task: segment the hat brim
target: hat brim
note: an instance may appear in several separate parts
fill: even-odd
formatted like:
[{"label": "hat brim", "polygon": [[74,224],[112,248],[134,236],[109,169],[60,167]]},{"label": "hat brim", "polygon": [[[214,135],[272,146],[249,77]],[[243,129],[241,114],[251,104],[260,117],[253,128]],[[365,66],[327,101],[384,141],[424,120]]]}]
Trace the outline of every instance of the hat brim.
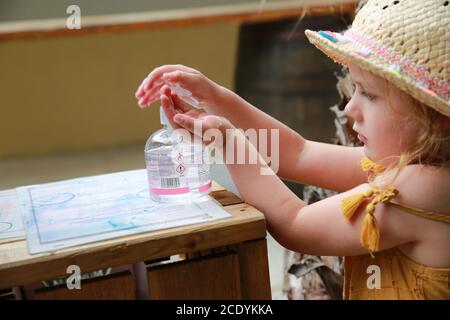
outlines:
[{"label": "hat brim", "polygon": [[319,34],[319,32],[305,29],[305,33],[310,42],[336,62],[347,67],[350,64],[354,64],[383,78],[390,82],[419,101],[423,103],[450,118],[450,103],[439,96],[431,93],[425,89],[417,85],[415,81],[410,78],[406,75],[397,72],[393,72],[388,63],[372,54],[364,56],[357,53],[360,48],[357,44],[350,42],[340,43],[342,42],[333,42]]}]

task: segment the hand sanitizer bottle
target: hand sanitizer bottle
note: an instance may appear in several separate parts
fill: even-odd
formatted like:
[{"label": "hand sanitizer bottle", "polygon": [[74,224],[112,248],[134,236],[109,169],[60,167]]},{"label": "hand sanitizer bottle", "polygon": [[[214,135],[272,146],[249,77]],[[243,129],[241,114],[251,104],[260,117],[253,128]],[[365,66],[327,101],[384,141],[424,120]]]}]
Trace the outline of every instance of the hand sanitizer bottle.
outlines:
[{"label": "hand sanitizer bottle", "polygon": [[183,135],[178,134],[171,127],[161,105],[160,110],[160,118],[163,128],[153,133],[148,139],[145,146],[145,156],[150,194],[151,199],[158,202],[171,203],[176,203],[196,200],[203,196],[205,196],[211,191],[211,185],[209,161],[209,149],[201,143],[195,143],[192,141],[183,141]]}]

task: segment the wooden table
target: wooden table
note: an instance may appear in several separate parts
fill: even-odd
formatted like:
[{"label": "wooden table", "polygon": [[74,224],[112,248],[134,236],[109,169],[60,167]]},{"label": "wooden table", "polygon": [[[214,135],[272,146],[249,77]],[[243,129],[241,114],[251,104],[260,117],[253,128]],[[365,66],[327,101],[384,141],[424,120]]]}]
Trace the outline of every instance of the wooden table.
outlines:
[{"label": "wooden table", "polygon": [[[68,290],[66,286],[33,289],[32,299],[130,299],[143,298],[138,293],[145,287],[147,294],[144,298],[155,299],[271,299],[266,240],[266,228],[263,214],[214,182],[211,196],[220,202],[224,209],[233,216],[226,219],[162,230],[97,242],[50,253],[28,254],[26,240],[22,238],[0,242],[0,289],[39,283],[44,280],[67,277],[66,269],[70,265],[78,265],[83,273],[108,268],[123,270],[110,275],[81,281],[81,289]],[[169,263],[168,257],[178,257],[178,261]],[[166,261],[150,265],[149,261]],[[136,266],[140,266],[141,272],[137,271]],[[13,298],[11,294],[4,297]]]}]

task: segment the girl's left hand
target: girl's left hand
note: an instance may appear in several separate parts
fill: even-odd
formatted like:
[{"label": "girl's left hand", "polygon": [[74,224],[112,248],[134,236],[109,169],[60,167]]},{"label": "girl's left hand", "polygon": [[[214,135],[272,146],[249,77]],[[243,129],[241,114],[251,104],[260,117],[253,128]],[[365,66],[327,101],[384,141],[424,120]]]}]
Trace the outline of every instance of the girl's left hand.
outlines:
[{"label": "girl's left hand", "polygon": [[[172,127],[175,129],[183,128],[189,131],[191,134],[199,136],[206,145],[211,143],[218,146],[224,146],[226,139],[226,131],[236,129],[229,120],[223,117],[212,115],[194,108],[192,108],[180,101],[176,95],[172,93],[169,87],[165,86],[161,90],[160,100],[164,111]],[[199,127],[201,130],[194,130]],[[215,139],[211,141],[213,137]]]}]

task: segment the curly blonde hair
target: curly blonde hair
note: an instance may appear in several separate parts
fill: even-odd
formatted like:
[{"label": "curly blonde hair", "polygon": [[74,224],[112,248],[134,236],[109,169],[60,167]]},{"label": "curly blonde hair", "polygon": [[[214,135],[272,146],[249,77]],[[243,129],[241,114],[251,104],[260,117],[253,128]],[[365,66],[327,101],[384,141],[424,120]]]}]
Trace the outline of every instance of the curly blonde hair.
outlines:
[{"label": "curly blonde hair", "polygon": [[[448,167],[450,164],[450,126],[444,126],[445,121],[450,121],[448,117],[440,113],[415,99],[409,95],[405,94],[410,101],[411,111],[406,121],[414,124],[418,131],[417,138],[414,144],[410,146],[400,155],[395,157],[389,166],[382,173],[374,174],[369,178],[369,183],[376,186],[375,179],[383,181],[380,187],[385,187],[392,184],[401,172],[407,165],[414,164],[418,164],[430,166],[435,168]],[[385,90],[388,96],[390,92],[389,88],[392,85],[386,81]],[[389,104],[389,106],[395,113],[395,106]]]}]

